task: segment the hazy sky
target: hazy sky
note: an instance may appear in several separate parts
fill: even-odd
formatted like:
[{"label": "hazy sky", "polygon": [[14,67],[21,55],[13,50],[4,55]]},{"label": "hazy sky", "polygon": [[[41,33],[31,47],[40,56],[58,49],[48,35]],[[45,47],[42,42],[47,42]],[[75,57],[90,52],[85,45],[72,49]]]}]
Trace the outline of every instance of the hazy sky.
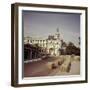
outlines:
[{"label": "hazy sky", "polygon": [[23,21],[24,33],[24,37],[27,36],[34,37],[38,37],[47,38],[49,34],[50,35],[54,35],[56,33],[56,29],[59,28],[60,35],[63,40],[67,42],[71,41],[72,42],[76,45],[78,46],[78,42],[79,42],[78,38],[80,35],[80,14],[76,14],[62,13],[57,13],[43,12],[27,11],[23,11],[22,13],[23,17]]}]

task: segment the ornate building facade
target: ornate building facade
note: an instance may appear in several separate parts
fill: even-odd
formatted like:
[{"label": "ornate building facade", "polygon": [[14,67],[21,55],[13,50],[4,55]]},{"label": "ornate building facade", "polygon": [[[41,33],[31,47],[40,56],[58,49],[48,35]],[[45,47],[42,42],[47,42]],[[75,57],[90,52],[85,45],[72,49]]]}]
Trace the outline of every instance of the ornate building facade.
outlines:
[{"label": "ornate building facade", "polygon": [[58,56],[60,55],[61,44],[61,40],[59,30],[58,28],[55,35],[50,35],[45,39],[39,38],[25,37],[24,40],[24,44],[30,43],[28,44],[32,45],[37,45],[37,46],[42,48],[46,53],[51,55]]}]

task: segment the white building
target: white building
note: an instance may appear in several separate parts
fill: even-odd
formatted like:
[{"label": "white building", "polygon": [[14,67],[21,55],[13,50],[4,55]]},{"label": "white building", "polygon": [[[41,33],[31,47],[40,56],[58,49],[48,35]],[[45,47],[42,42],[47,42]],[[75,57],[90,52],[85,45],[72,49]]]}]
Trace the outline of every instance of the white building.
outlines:
[{"label": "white building", "polygon": [[47,53],[51,55],[59,56],[60,55],[61,41],[59,31],[59,29],[57,29],[57,31],[55,35],[50,35],[45,39],[38,38],[26,37],[24,39],[24,43],[29,43],[34,45],[35,44],[36,44],[44,49],[46,49]]}]

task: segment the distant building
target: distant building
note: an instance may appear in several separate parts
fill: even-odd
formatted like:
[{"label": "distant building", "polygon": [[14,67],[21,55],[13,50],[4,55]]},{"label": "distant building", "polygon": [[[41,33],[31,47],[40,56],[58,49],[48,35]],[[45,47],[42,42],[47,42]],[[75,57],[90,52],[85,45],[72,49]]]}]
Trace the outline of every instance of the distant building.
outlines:
[{"label": "distant building", "polygon": [[46,50],[47,54],[58,56],[60,55],[61,44],[61,40],[60,35],[58,27],[56,33],[57,34],[51,35],[50,35],[45,39],[40,38],[26,37],[24,39],[24,44],[30,43],[28,44],[35,45],[36,44],[37,45],[45,50]]}]

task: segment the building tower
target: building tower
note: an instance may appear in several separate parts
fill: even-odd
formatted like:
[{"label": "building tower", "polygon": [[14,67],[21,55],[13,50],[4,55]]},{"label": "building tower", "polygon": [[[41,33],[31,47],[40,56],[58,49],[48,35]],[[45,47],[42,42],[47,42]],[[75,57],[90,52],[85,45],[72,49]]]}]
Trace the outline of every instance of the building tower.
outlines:
[{"label": "building tower", "polygon": [[58,29],[57,27],[55,36],[56,40],[55,47],[55,52],[56,56],[59,56],[60,54],[61,43],[60,38],[59,27]]},{"label": "building tower", "polygon": [[60,40],[60,36],[59,29],[58,27],[56,30],[56,36],[57,40]]}]

